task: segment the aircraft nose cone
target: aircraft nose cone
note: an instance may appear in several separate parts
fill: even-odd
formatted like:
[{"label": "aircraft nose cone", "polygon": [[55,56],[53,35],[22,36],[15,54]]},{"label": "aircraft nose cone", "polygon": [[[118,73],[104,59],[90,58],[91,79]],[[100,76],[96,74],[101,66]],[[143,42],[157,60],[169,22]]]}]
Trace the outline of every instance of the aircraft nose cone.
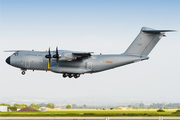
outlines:
[{"label": "aircraft nose cone", "polygon": [[10,58],[9,56],[6,60],[6,63],[10,64]]}]

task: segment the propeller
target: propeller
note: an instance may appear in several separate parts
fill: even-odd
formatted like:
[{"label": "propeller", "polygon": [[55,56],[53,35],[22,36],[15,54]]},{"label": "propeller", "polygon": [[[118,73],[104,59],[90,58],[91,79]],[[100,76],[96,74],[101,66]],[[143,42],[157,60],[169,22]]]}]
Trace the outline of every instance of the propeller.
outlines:
[{"label": "propeller", "polygon": [[48,52],[49,54],[44,57],[49,58],[48,63],[48,69],[49,69],[51,61],[51,57],[50,48],[49,46],[49,51]]},{"label": "propeller", "polygon": [[57,67],[59,64],[59,58],[58,47],[56,47],[56,54],[52,56],[54,57],[52,58],[56,58]]}]

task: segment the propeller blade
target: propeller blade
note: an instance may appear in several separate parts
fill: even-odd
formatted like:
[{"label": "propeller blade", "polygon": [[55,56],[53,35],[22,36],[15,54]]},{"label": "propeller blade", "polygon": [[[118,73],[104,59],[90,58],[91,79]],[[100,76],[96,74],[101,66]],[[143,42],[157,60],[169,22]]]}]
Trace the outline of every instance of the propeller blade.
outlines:
[{"label": "propeller blade", "polygon": [[48,66],[48,70],[51,63],[51,58],[50,47],[49,48],[49,57]]},{"label": "propeller blade", "polygon": [[58,59],[56,59],[57,67],[59,64]]},{"label": "propeller blade", "polygon": [[48,70],[50,66],[50,60],[48,60]]},{"label": "propeller blade", "polygon": [[58,47],[56,47],[56,55],[58,55]]},{"label": "propeller blade", "polygon": [[48,58],[48,69],[49,69],[51,62],[51,55],[50,48],[49,46],[48,55],[45,55],[45,58]]},{"label": "propeller blade", "polygon": [[51,58],[50,48],[49,46],[49,55]]},{"label": "propeller blade", "polygon": [[51,58],[50,48],[49,47],[48,55],[44,56],[47,58]]},{"label": "propeller blade", "polygon": [[59,56],[58,51],[58,47],[56,47],[56,59],[57,67],[59,64]]}]

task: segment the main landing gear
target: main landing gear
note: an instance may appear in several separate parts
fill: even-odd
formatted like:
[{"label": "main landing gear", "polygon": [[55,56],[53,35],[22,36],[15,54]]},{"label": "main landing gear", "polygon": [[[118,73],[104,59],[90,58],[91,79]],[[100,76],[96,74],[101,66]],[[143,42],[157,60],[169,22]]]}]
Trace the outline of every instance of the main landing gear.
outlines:
[{"label": "main landing gear", "polygon": [[75,78],[81,77],[80,76],[80,74],[69,73],[69,75],[68,73],[64,73],[63,76],[65,78],[68,76],[70,78],[74,77]]}]

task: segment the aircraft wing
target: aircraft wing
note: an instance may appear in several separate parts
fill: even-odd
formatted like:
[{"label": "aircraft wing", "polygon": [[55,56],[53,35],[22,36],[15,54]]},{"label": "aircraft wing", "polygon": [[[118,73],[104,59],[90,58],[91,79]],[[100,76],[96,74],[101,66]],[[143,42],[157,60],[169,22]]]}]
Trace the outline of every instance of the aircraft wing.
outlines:
[{"label": "aircraft wing", "polygon": [[22,52],[31,51],[29,50],[7,50],[5,51],[3,52]]},{"label": "aircraft wing", "polygon": [[91,56],[92,55],[90,54],[94,52],[73,52],[75,51],[69,52],[70,51],[66,52],[60,53],[61,57],[58,59],[61,61],[70,61],[82,59],[87,58]]},{"label": "aircraft wing", "polygon": [[72,52],[73,56],[75,56],[76,59],[83,59],[91,56],[91,53],[94,53],[92,52]]},{"label": "aircraft wing", "polygon": [[94,52],[74,52],[71,54],[78,56],[84,57],[88,57],[92,55],[90,54]]}]

